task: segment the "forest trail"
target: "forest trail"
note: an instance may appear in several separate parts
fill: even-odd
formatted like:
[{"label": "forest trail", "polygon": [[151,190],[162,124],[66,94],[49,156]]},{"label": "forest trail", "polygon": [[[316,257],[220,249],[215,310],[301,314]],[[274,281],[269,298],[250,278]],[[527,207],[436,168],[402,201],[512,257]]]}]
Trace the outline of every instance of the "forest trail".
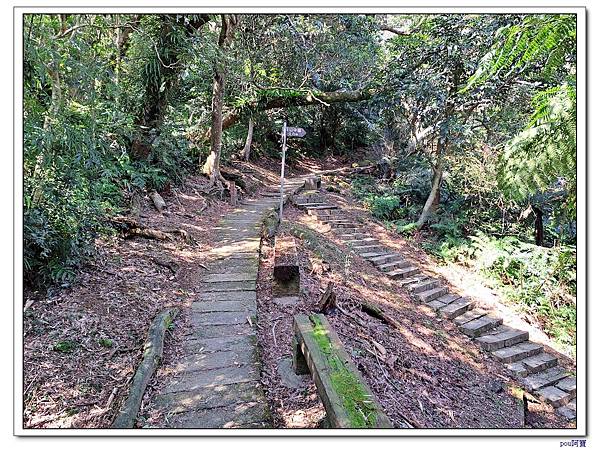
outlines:
[{"label": "forest trail", "polygon": [[[260,197],[242,201],[240,206],[222,220],[214,229],[215,246],[211,251],[214,260],[205,276],[200,279],[200,295],[192,304],[192,332],[181,344],[183,357],[177,365],[176,372],[167,385],[154,396],[150,408],[160,409],[165,421],[164,426],[175,428],[259,428],[271,426],[269,407],[260,384],[260,362],[257,348],[256,325],[256,287],[261,234],[265,217],[279,206],[278,186],[273,186]],[[285,198],[301,189],[304,183],[302,179],[286,180],[284,187]]]}]

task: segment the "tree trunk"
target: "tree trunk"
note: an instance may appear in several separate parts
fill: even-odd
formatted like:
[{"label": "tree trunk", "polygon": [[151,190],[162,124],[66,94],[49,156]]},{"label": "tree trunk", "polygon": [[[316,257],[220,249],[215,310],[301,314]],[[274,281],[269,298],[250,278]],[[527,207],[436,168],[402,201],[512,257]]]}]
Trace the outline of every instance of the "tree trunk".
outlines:
[{"label": "tree trunk", "polygon": [[535,241],[537,246],[543,246],[544,239],[543,220],[543,213],[541,209],[535,206],[532,206],[532,210],[534,211],[535,215]]},{"label": "tree trunk", "polygon": [[[364,89],[366,90],[323,92],[307,92],[307,96],[291,97],[287,96],[273,97],[265,102],[252,102],[248,107],[257,111],[264,111],[272,109],[301,106],[316,105],[325,103],[356,102],[370,99],[381,91],[374,89]],[[242,112],[238,110],[234,110],[223,117],[222,129],[225,130],[236,124],[243,116]],[[210,127],[209,129],[199,134],[194,134],[189,137],[194,140],[200,141],[209,139],[212,131]]]},{"label": "tree trunk", "polygon": [[[211,150],[206,162],[203,167],[202,172],[210,176],[210,181],[212,185],[221,186],[220,161],[223,125],[223,117],[222,112],[226,72],[224,59],[219,57],[214,65],[213,95],[212,97],[211,130],[210,134]],[[237,22],[236,15],[221,15],[222,23],[218,44],[221,51],[225,51],[231,42],[233,35],[233,28]]]},{"label": "tree trunk", "polygon": [[60,83],[61,83],[57,61],[53,61],[52,67],[48,69],[51,81],[51,105],[47,113],[45,118],[43,127],[45,130],[49,129],[53,120],[55,120],[58,113],[60,109],[60,103],[62,99],[62,92]]},{"label": "tree trunk", "polygon": [[437,157],[431,191],[427,199],[422,212],[416,224],[416,228],[420,230],[427,221],[431,213],[435,211],[439,202],[439,193],[442,179],[443,169],[443,148],[438,139],[437,146]]},{"label": "tree trunk", "polygon": [[253,134],[254,124],[252,116],[249,120],[247,137],[243,151],[243,157],[246,162],[248,162],[249,161],[251,146],[253,138]]},{"label": "tree trunk", "polygon": [[211,151],[204,168],[205,174],[207,170],[212,185],[217,185],[220,181],[220,170],[219,170],[222,141],[222,112],[223,102],[224,84],[225,80],[223,71],[217,68],[214,75],[212,103],[211,126]]}]

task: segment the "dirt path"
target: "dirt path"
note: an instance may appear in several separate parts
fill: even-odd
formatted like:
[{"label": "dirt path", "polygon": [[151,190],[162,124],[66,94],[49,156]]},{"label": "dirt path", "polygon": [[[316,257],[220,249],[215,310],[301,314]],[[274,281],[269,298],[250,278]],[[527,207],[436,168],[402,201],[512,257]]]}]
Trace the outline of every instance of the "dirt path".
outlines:
[{"label": "dirt path", "polygon": [[[199,281],[200,293],[191,306],[191,330],[179,343],[178,359],[166,369],[170,375],[151,400],[146,412],[151,419],[146,422],[148,426],[179,428],[252,428],[272,426],[269,410],[260,382],[260,364],[257,347],[256,287],[262,223],[265,215],[278,207],[279,199],[274,195],[266,194],[259,198],[247,200],[213,228],[215,245],[210,252],[209,270]],[[303,186],[303,180],[288,180],[285,188],[286,194],[294,192]],[[278,188],[271,185],[273,193]]]}]

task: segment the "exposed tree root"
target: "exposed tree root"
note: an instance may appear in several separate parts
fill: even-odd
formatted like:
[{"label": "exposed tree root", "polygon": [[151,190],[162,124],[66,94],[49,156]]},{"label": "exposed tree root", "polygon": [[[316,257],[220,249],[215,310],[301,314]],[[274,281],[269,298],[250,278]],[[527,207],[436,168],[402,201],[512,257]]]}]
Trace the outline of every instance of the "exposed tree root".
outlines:
[{"label": "exposed tree root", "polygon": [[177,235],[186,241],[186,243],[193,245],[195,241],[191,235],[186,231],[182,229],[176,229],[163,231],[151,228],[141,224],[132,218],[121,216],[116,216],[111,219],[112,222],[117,225],[123,234],[123,238],[127,239],[135,237],[141,237],[149,239],[162,240],[173,240],[173,235]]}]

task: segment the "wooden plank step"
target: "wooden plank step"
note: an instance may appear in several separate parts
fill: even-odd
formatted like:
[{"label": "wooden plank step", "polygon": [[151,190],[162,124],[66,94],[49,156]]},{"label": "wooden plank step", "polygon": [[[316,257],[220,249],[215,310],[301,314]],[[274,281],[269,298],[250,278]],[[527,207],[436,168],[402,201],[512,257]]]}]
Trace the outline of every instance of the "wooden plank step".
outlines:
[{"label": "wooden plank step", "polygon": [[[294,316],[293,366],[297,374],[309,373],[316,385],[318,394],[326,410],[328,425],[333,428],[393,428],[391,421],[387,418],[368,385],[354,364],[350,356],[345,350],[342,343],[323,314],[309,316],[299,315]],[[338,381],[343,379],[343,384]]]},{"label": "wooden plank step", "polygon": [[521,343],[506,347],[500,349],[492,352],[492,355],[501,362],[506,363],[512,363],[540,353],[543,351],[543,346],[530,341],[526,341]]},{"label": "wooden plank step", "polygon": [[398,261],[393,261],[385,264],[377,265],[377,267],[380,271],[385,272],[389,272],[395,269],[399,269],[411,266],[411,262],[406,260],[396,260]]},{"label": "wooden plank step", "polygon": [[436,288],[440,287],[441,285],[440,281],[436,279],[431,278],[429,279],[418,283],[412,284],[408,287],[409,291],[416,294]]},{"label": "wooden plank step", "polygon": [[550,368],[536,374],[530,375],[523,379],[523,385],[528,391],[533,392],[547,386],[553,385],[569,375],[563,368],[559,366],[554,367]]},{"label": "wooden plank step", "polygon": [[401,279],[409,277],[418,273],[420,270],[419,268],[412,266],[394,270],[390,272],[387,272],[387,274],[390,278],[395,279]]},{"label": "wooden plank step", "polygon": [[460,297],[455,300],[439,310],[439,313],[444,317],[452,320],[459,316],[463,315],[465,313],[473,307],[473,302],[467,298],[460,298]]},{"label": "wooden plank step", "polygon": [[476,340],[482,347],[485,351],[494,351],[505,347],[514,345],[529,340],[529,332],[515,329],[495,334],[488,334],[478,337]]},{"label": "wooden plank step", "polygon": [[470,337],[477,337],[486,332],[502,324],[503,320],[502,318],[496,317],[489,315],[487,315],[477,319],[468,322],[464,324],[459,327],[460,331],[469,336]]},{"label": "wooden plank step", "polygon": [[448,287],[439,287],[431,289],[415,294],[415,297],[422,303],[429,302],[438,298],[448,293]]}]

